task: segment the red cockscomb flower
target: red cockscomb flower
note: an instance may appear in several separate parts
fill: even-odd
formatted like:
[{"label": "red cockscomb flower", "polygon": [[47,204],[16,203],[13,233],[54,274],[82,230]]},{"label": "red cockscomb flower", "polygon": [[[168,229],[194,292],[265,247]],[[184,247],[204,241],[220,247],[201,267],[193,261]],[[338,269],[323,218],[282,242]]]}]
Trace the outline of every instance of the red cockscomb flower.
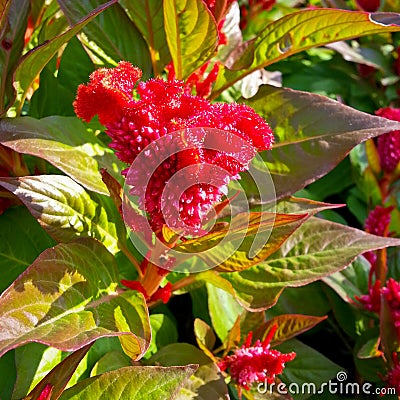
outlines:
[{"label": "red cockscomb flower", "polygon": [[296,353],[292,352],[287,354],[283,354],[276,350],[270,348],[270,343],[277,329],[275,324],[269,332],[265,340],[262,343],[259,339],[251,347],[252,332],[250,332],[244,345],[235,351],[233,355],[226,356],[217,364],[222,371],[228,370],[230,376],[242,387],[248,390],[254,382],[266,382],[270,384],[274,382],[276,375],[281,374],[285,366],[285,362],[295,359]]},{"label": "red cockscomb flower", "polygon": [[[214,203],[220,201],[225,192],[229,180],[238,178],[238,173],[245,170],[257,151],[272,148],[273,134],[267,123],[248,106],[235,104],[215,103],[189,93],[183,80],[165,81],[161,79],[153,79],[137,84],[135,99],[133,90],[142,72],[127,62],[120,62],[115,69],[100,69],[92,73],[89,84],[79,86],[74,108],[78,116],[88,122],[97,113],[101,122],[107,127],[106,132],[112,139],[110,146],[121,160],[129,164],[133,163],[137,156],[150,144],[156,141],[156,147],[146,152],[146,162],[141,164],[129,179],[128,184],[133,185],[132,194],[139,196],[139,204],[148,214],[151,225],[155,231],[159,230],[167,217],[178,222],[176,227],[190,233],[197,232],[201,227],[201,222]],[[225,142],[229,135],[235,135],[245,141],[252,149],[237,162],[230,154],[230,149],[219,151],[204,149],[204,143],[199,143],[198,148],[186,149],[185,144],[190,134],[188,128],[212,128],[222,130]],[[226,171],[226,176],[217,184],[210,184],[201,179],[191,184],[183,193],[179,192],[180,198],[170,198],[162,205],[162,195],[166,184],[177,172],[188,165],[214,165]],[[188,130],[180,139],[178,134],[173,140],[157,141],[163,136],[183,130]],[[205,169],[201,167],[197,170],[204,174]],[[166,154],[173,154],[166,159],[162,156]],[[158,167],[149,169],[150,164]],[[142,186],[145,181],[145,191]]]},{"label": "red cockscomb flower", "polygon": [[[379,155],[382,168],[385,172],[390,173],[394,171],[398,164],[400,160],[400,130],[394,130],[396,131],[389,132],[378,137],[377,144],[377,150]],[[376,115],[392,120],[400,122],[400,109],[393,108],[387,107],[389,108],[382,108],[376,111]]]},{"label": "red cockscomb flower", "polygon": [[373,286],[369,288],[369,293],[365,295],[359,296],[355,296],[355,299],[361,303],[364,307],[365,309],[369,311],[379,313],[380,311],[381,301],[380,294],[381,296],[380,281],[376,280]]}]

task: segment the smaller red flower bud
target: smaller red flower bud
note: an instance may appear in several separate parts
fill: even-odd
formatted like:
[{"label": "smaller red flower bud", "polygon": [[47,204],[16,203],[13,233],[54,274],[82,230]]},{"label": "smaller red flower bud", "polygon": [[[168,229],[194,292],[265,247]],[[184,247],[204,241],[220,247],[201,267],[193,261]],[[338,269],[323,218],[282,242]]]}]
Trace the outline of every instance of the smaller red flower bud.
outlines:
[{"label": "smaller red flower bud", "polygon": [[47,383],[37,399],[38,400],[50,400],[54,386],[48,383],[48,385]]}]

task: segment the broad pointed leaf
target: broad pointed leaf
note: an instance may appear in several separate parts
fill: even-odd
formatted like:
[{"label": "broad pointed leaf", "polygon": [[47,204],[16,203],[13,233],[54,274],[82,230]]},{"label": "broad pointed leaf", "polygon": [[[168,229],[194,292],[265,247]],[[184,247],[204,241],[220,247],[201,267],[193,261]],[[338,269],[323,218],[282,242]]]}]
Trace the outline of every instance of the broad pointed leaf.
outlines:
[{"label": "broad pointed leaf", "polygon": [[[137,292],[131,291],[121,293],[117,290],[118,282],[117,268],[113,256],[99,243],[92,239],[79,239],[72,243],[58,245],[43,252],[35,261],[0,297],[0,324],[2,328],[0,336],[0,354],[29,342],[43,343],[64,351],[74,351],[101,337],[122,335],[131,339],[129,357],[134,358],[141,358],[149,345],[151,333],[147,308],[142,295]],[[124,326],[124,331],[118,328]]]},{"label": "broad pointed leaf", "polygon": [[268,260],[241,272],[227,273],[222,274],[223,278],[231,282],[239,301],[248,309],[259,310],[270,307],[276,303],[279,295],[285,287],[295,287],[302,286],[342,269],[348,265],[360,254],[368,250],[400,245],[400,239],[386,238],[371,235],[359,230],[317,218],[311,218],[296,231]]},{"label": "broad pointed leaf", "polygon": [[24,45],[24,36],[27,24],[27,20],[29,9],[29,0],[14,0],[10,1],[1,2],[0,7],[0,43],[1,41],[0,51],[0,116],[5,112],[13,98],[14,94],[12,77],[22,53]]},{"label": "broad pointed leaf", "polygon": [[[349,152],[352,148],[361,142],[384,133],[400,128],[400,123],[379,118],[353,109],[328,98],[314,94],[269,86],[263,86],[257,95],[244,102],[252,107],[269,122],[275,134],[276,141],[272,150],[263,153],[263,158],[274,182],[277,198],[287,197],[325,174],[335,167]],[[265,168],[265,164],[259,167]],[[257,159],[255,166],[257,168]]]},{"label": "broad pointed leaf", "polygon": [[234,83],[255,70],[265,67],[289,56],[308,49],[334,42],[377,33],[392,32],[400,31],[400,16],[392,13],[378,13],[372,14],[364,12],[354,12],[336,9],[309,9],[289,14],[271,23],[255,38],[243,44],[236,53],[241,55],[231,63],[230,68],[221,69],[212,95],[215,97]]},{"label": "broad pointed leaf", "polygon": [[84,380],[64,392],[59,400],[76,400],[86,399],[97,400],[104,399],[137,400],[176,399],[180,388],[197,369],[196,365],[186,365],[188,366],[158,367],[160,366],[144,367],[138,366],[130,367],[126,367]]},{"label": "broad pointed leaf", "polygon": [[116,0],[112,0],[103,4],[79,21],[65,32],[64,33],[49,40],[28,52],[23,58],[16,69],[14,77],[14,86],[17,91],[17,100],[15,104],[19,112],[22,108],[23,102],[32,83],[37,76],[44,67],[59,50],[59,49],[81,30],[84,26],[111,5],[116,2]]},{"label": "broad pointed leaf", "polygon": [[138,1],[132,0],[120,0],[119,3],[125,10],[132,21],[136,26],[146,41],[149,49],[153,67],[153,73],[157,76],[161,74],[166,64],[168,64],[171,58],[169,51],[164,28],[163,1],[161,0],[142,0]]},{"label": "broad pointed leaf", "polygon": [[47,232],[58,241],[67,242],[77,237],[92,237],[101,241],[113,253],[117,253],[119,249],[119,240],[125,240],[125,227],[118,211],[110,198],[92,193],[90,194],[69,177],[61,175],[42,175],[40,176],[29,176],[18,178],[0,178],[0,185],[11,192],[19,198]]},{"label": "broad pointed leaf", "polygon": [[[148,49],[142,36],[120,5],[115,1],[113,5],[101,15],[83,29],[84,36],[81,34],[81,39],[89,49],[107,64],[115,64],[122,60],[130,61],[143,70],[144,76],[150,77],[151,65]],[[71,0],[57,0],[60,6],[69,21],[70,24],[75,24],[102,4],[102,0],[86,0],[78,2]]]},{"label": "broad pointed leaf", "polygon": [[307,214],[278,214],[267,212],[255,212],[250,214],[242,213],[234,216],[230,226],[217,231],[192,240],[189,240],[175,247],[174,250],[186,253],[199,253],[195,255],[205,262],[210,266],[217,266],[217,270],[226,272],[246,269],[260,262],[276,251],[283,242],[301,223],[305,221]]},{"label": "broad pointed leaf", "polygon": [[67,117],[51,116],[40,120],[29,117],[6,119],[0,121],[0,143],[18,152],[43,158],[87,188],[96,192],[108,195],[108,190],[102,180],[99,168],[105,168],[116,177],[120,176],[117,171],[121,169],[123,164],[117,159],[113,151],[107,148],[92,132],[88,132],[84,124],[75,117]]},{"label": "broad pointed leaf", "polygon": [[55,244],[51,238],[40,226],[24,207],[9,208],[5,213],[0,216],[0,267],[2,279],[0,285],[0,293],[10,285],[35,259],[41,252]]},{"label": "broad pointed leaf", "polygon": [[193,72],[211,58],[215,52],[218,40],[218,34],[215,20],[203,1],[201,0],[164,0],[164,20],[166,36],[167,41],[172,58],[177,79],[185,79]]},{"label": "broad pointed leaf", "polygon": [[274,335],[272,341],[272,346],[277,345],[298,335],[312,328],[327,318],[327,316],[322,317],[297,314],[282,314],[271,319],[266,322],[256,330],[254,337],[263,340],[271,328],[275,325],[277,325],[277,330]]}]

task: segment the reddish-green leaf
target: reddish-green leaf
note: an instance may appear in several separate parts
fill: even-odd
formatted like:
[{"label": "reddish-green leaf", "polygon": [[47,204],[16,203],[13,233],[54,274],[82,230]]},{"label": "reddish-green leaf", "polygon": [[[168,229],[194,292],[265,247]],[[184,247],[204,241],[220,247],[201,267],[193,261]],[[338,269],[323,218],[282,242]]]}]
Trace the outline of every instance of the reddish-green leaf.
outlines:
[{"label": "reddish-green leaf", "polygon": [[161,74],[165,66],[171,59],[169,52],[164,26],[163,4],[163,0],[120,0],[119,2],[125,10],[132,21],[136,26],[146,41],[149,49],[153,67],[153,72],[156,76]]},{"label": "reddish-green leaf", "polygon": [[178,79],[185,79],[193,72],[211,58],[215,52],[218,40],[218,34],[215,21],[211,13],[202,0],[164,0],[164,19],[166,38],[172,58],[176,75]]},{"label": "reddish-green leaf", "polygon": [[13,81],[13,74],[16,68],[24,46],[24,36],[27,24],[27,20],[29,9],[29,0],[15,0],[11,1],[4,1],[0,2],[0,90],[0,116],[7,110],[14,96]]},{"label": "reddish-green leaf", "polygon": [[285,287],[293,287],[302,286],[342,269],[348,265],[360,254],[368,250],[400,245],[400,239],[378,237],[359,230],[317,218],[311,218],[304,224],[282,245],[280,249],[267,260],[246,270],[222,275],[226,280],[230,281],[240,302],[247,308],[258,310],[267,308],[275,304],[280,294]]},{"label": "reddish-green leaf", "polygon": [[[262,169],[266,166],[271,174],[275,187],[277,197],[282,198],[292,194],[327,173],[343,159],[354,146],[368,139],[399,128],[399,123],[367,114],[343,105],[335,101],[316,94],[269,86],[263,86],[257,95],[244,102],[252,107],[268,121],[273,129],[276,141],[271,151],[267,151],[262,154],[265,163],[258,167]],[[255,159],[255,169],[260,161]]]},{"label": "reddish-green leaf", "polygon": [[37,47],[27,53],[23,58],[16,69],[14,77],[14,85],[17,91],[17,100],[15,106],[19,112],[22,108],[23,102],[31,85],[40,72],[44,67],[59,50],[67,42],[74,36],[87,24],[108,7],[116,2],[116,0],[112,0],[103,4],[94,10],[88,15],[70,28],[64,33],[49,40]]},{"label": "reddish-green leaf", "polygon": [[236,51],[240,56],[230,62],[228,67],[221,69],[213,93],[214,98],[235,82],[254,71],[297,53],[311,48],[338,41],[378,33],[400,31],[400,17],[395,14],[355,12],[336,9],[309,9],[289,14],[271,23],[255,38],[245,43]]},{"label": "reddish-green leaf", "polygon": [[49,400],[55,400],[59,398],[72,376],[78,365],[89,350],[92,344],[88,344],[70,355],[59,364],[49,373],[43,379],[26,397],[25,400],[34,400],[38,399],[40,395],[47,385],[51,385],[52,391]]},{"label": "reddish-green leaf", "polygon": [[101,168],[105,168],[116,177],[121,176],[116,172],[122,168],[122,163],[118,161],[114,153],[101,142],[92,132],[88,132],[84,124],[75,117],[66,117],[52,116],[38,120],[30,117],[6,119],[0,121],[0,143],[18,152],[43,158],[87,188],[96,192],[109,195],[109,191],[103,182],[99,170]]},{"label": "reddish-green leaf", "polygon": [[150,342],[151,333],[147,308],[142,295],[135,291],[119,293],[117,269],[114,258],[101,244],[92,239],[79,239],[72,243],[58,245],[43,252],[35,261],[0,297],[0,324],[2,328],[0,336],[0,354],[29,342],[37,342],[46,344],[64,351],[74,351],[101,337],[122,335],[130,339],[128,355],[132,358],[140,358],[145,352]]},{"label": "reddish-green leaf", "polygon": [[120,250],[119,241],[125,242],[125,226],[118,211],[109,197],[86,192],[83,188],[70,178],[62,175],[42,175],[38,176],[29,176],[18,178],[0,178],[0,185],[11,192],[19,198],[47,232],[58,241],[67,242],[77,237],[90,237],[95,238],[102,242],[110,252],[116,253]]},{"label": "reddish-green leaf", "polygon": [[135,366],[122,368],[93,377],[80,382],[63,393],[59,400],[81,400],[85,399],[90,400],[104,399],[137,400],[176,399],[179,391],[181,387],[196,370],[198,366],[192,365],[183,366],[161,367],[157,366],[151,367]]},{"label": "reddish-green leaf", "polygon": [[277,345],[298,335],[310,329],[327,318],[327,316],[322,317],[296,314],[282,314],[271,319],[266,322],[256,330],[254,337],[263,340],[272,327],[277,324],[278,328],[272,340],[272,345]]}]

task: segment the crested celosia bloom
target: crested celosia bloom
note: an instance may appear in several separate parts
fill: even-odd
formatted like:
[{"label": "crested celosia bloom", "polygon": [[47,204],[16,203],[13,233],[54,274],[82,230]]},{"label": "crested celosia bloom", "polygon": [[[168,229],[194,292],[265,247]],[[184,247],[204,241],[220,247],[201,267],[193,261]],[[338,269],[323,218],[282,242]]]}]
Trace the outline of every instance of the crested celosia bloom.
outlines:
[{"label": "crested celosia bloom", "polygon": [[365,295],[359,296],[355,296],[355,299],[359,301],[364,307],[365,309],[369,311],[378,313],[380,312],[381,300],[380,295],[381,297],[380,281],[376,280],[374,284],[374,285],[369,288],[369,293]]},{"label": "crested celosia bloom", "polygon": [[383,379],[386,383],[386,387],[391,388],[395,388],[398,395],[400,395],[400,364],[399,362],[397,353],[393,353],[393,363],[394,363],[393,367],[387,374]]},{"label": "crested celosia bloom", "polygon": [[276,350],[270,348],[270,343],[277,329],[276,324],[271,329],[263,342],[257,340],[251,347],[252,332],[250,332],[244,345],[235,351],[233,355],[226,356],[220,361],[218,365],[221,371],[227,371],[233,380],[237,382],[242,387],[249,390],[251,385],[255,382],[266,382],[270,384],[274,382],[276,375],[281,374],[285,366],[285,362],[295,359],[296,353],[292,352],[287,354],[283,354]]},{"label": "crested celosia bloom", "polygon": [[[155,79],[140,83],[134,88],[141,76],[141,71],[127,62],[120,62],[115,69],[100,69],[93,72],[87,85],[79,85],[74,107],[77,115],[85,121],[89,121],[97,114],[101,123],[106,126],[106,132],[112,140],[110,146],[121,160],[128,164],[132,164],[138,155],[150,144],[154,142],[156,146],[144,152],[146,161],[141,163],[129,178],[128,184],[132,185],[132,194],[139,196],[139,203],[142,209],[146,211],[153,230],[158,231],[167,219],[176,221],[176,225],[169,227],[182,229],[184,233],[194,233],[201,229],[202,222],[214,203],[221,200],[229,180],[238,178],[238,173],[245,170],[257,151],[270,149],[273,141],[273,134],[267,123],[248,106],[236,104],[213,103],[203,98],[190,94],[183,81]],[[205,148],[203,143],[199,143],[197,147],[188,148],[185,144],[189,141],[190,132],[190,128],[212,128],[221,130],[221,142],[229,140],[229,135],[235,135],[247,144],[250,149],[238,160],[232,156],[229,148],[224,152]],[[162,205],[162,195],[166,185],[176,173],[186,167],[199,164],[198,183],[192,182],[178,198],[170,198]],[[223,181],[216,184],[207,183],[203,176],[207,171],[202,166],[208,164],[227,171]],[[169,140],[169,134],[182,131]],[[173,154],[166,159],[162,156],[166,154]],[[168,139],[159,141],[164,137]]]},{"label": "crested celosia bloom", "polygon": [[[389,132],[378,137],[377,144],[377,149],[380,159],[381,166],[384,171],[388,173],[392,173],[397,166],[400,160],[400,130],[394,130],[396,131]],[[389,108],[382,108],[376,111],[376,115],[392,120],[400,122],[400,109],[387,107]]]}]

